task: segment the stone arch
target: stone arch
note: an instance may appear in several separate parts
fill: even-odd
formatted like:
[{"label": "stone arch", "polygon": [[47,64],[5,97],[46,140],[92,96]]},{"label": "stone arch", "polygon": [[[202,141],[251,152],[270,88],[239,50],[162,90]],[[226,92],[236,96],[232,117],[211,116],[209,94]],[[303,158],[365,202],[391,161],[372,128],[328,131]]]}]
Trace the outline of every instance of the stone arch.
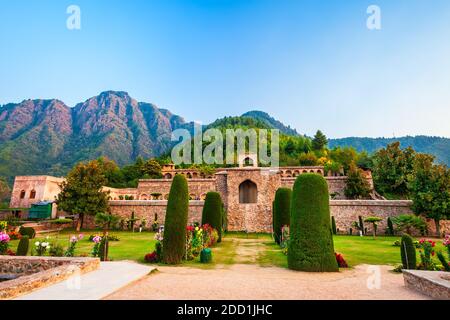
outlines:
[{"label": "stone arch", "polygon": [[20,199],[24,199],[26,195],[26,191],[25,190],[21,190],[20,195]]},{"label": "stone arch", "polygon": [[307,170],[303,170],[302,173],[307,173],[308,171]]},{"label": "stone arch", "polygon": [[193,172],[192,175],[193,178],[198,178],[198,173],[197,172]]},{"label": "stone arch", "polygon": [[257,203],[258,193],[257,186],[253,181],[249,180],[246,180],[240,184],[239,187],[239,203],[245,204],[252,203]]},{"label": "stone arch", "polygon": [[294,178],[295,177],[299,175],[300,175],[300,171],[299,170],[295,170],[293,173]]},{"label": "stone arch", "polygon": [[169,194],[165,194],[164,196],[164,200],[168,200],[169,196]]},{"label": "stone arch", "polygon": [[292,171],[291,170],[287,170],[286,172],[285,170],[285,176],[288,177],[292,177]]},{"label": "stone arch", "polygon": [[144,194],[143,193],[140,197],[141,200],[149,200],[148,197],[148,195]]},{"label": "stone arch", "polygon": [[172,174],[170,173],[166,173],[164,176],[165,179],[172,179]]},{"label": "stone arch", "polygon": [[201,194],[200,198],[201,200],[205,200],[206,198],[206,193],[202,193],[204,194]]},{"label": "stone arch", "polygon": [[196,200],[197,196],[196,198],[196,195],[191,193],[190,195],[189,193],[189,200]]},{"label": "stone arch", "polygon": [[32,189],[30,193],[30,199],[35,199],[36,197],[36,193],[35,189]]},{"label": "stone arch", "polygon": [[311,169],[310,172],[311,173],[315,173],[315,171]]},{"label": "stone arch", "polygon": [[189,171],[186,175],[188,179],[192,179],[192,175]]}]

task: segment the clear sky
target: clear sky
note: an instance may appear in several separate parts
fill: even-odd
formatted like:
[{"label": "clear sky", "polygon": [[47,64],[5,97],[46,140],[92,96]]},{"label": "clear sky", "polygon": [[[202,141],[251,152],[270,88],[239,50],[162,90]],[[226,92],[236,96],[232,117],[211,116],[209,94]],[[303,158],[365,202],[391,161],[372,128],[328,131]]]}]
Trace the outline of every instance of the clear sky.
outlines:
[{"label": "clear sky", "polygon": [[[59,1],[53,0],[1,0],[0,5],[0,103],[19,102],[28,98],[57,98],[72,106],[106,90],[124,90],[139,101],[151,102],[189,120],[197,120],[207,123],[225,115],[238,115],[253,109],[262,110],[309,135],[321,128],[329,137],[364,136],[438,135],[450,137],[450,0],[343,0],[339,1],[265,0],[218,0],[202,1],[148,0],[144,1],[84,0]],[[72,3],[81,8],[81,30],[70,30],[66,28],[67,8]],[[377,4],[381,10],[381,30],[369,30],[366,26],[367,6]]]}]

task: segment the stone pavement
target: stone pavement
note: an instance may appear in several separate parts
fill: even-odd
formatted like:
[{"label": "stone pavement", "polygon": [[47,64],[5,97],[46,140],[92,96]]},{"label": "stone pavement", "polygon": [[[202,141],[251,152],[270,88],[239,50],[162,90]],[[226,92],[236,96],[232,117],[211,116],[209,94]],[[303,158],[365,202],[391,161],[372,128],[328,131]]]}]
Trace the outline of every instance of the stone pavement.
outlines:
[{"label": "stone pavement", "polygon": [[119,261],[117,262],[101,262],[99,269],[82,275],[76,275],[68,279],[58,283],[19,297],[15,300],[96,300],[101,299],[121,288],[145,276],[156,268],[128,261]]}]

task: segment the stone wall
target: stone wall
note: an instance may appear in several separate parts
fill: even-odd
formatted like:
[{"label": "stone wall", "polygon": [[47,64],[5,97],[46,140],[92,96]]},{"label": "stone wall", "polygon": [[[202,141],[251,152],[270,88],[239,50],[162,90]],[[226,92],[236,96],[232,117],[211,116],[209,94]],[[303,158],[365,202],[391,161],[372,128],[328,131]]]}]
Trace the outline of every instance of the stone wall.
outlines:
[{"label": "stone wall", "polygon": [[[358,217],[360,216],[364,219],[370,216],[374,216],[382,218],[383,220],[379,222],[377,232],[380,234],[384,234],[387,226],[387,218],[400,215],[401,214],[411,214],[413,213],[411,209],[412,202],[408,200],[394,200],[390,201],[386,200],[330,200],[330,214],[335,217],[336,225],[340,233],[348,233],[354,221],[358,221]],[[372,225],[366,222],[365,227],[371,232]],[[353,229],[353,235],[358,231]]]},{"label": "stone wall", "polygon": [[100,262],[98,258],[71,258],[49,257],[40,257],[34,256],[20,257],[0,256],[0,274],[15,274],[20,276],[16,279],[0,283],[0,299],[10,299],[30,292],[40,288],[46,286],[59,282],[76,274],[82,274],[96,269],[100,266]]},{"label": "stone wall", "polygon": [[[111,213],[118,215],[124,218],[130,218],[133,211],[135,212],[135,217],[140,219],[145,218],[147,221],[147,226],[150,226],[157,217],[159,225],[163,225],[165,220],[167,202],[166,200],[156,201],[142,201],[140,200],[124,201],[117,200],[119,201],[110,201]],[[201,219],[204,201],[189,201],[189,208],[188,223],[201,222]],[[92,221],[86,221],[86,227],[92,227]]]},{"label": "stone wall", "polygon": [[[144,180],[139,180],[139,184],[137,190],[137,200],[152,200],[152,194],[159,193],[161,194],[161,200],[167,200],[172,182],[172,180],[156,179],[142,179]],[[192,200],[202,200],[206,195],[209,191],[216,191],[215,179],[188,179],[189,190],[190,196]]]},{"label": "stone wall", "polygon": [[[346,181],[347,177],[345,176],[332,176],[328,177],[325,177],[326,180],[329,188],[329,191],[330,195],[335,194],[335,199],[345,199],[344,191],[346,186]],[[296,179],[295,177],[285,177],[281,178],[281,183],[283,187],[290,188],[292,189]]]}]

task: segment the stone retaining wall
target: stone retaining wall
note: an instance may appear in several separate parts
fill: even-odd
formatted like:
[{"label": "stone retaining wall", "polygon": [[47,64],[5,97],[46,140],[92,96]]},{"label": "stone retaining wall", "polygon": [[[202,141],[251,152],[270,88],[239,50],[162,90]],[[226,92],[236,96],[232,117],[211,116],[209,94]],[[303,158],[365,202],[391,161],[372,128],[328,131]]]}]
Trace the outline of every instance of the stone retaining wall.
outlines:
[{"label": "stone retaining wall", "polygon": [[13,280],[7,281],[0,283],[0,299],[10,299],[35,290],[64,280],[75,274],[82,274],[97,269],[100,264],[99,258],[77,258],[43,257],[32,256],[22,257],[0,256],[0,274],[16,274],[21,276]]},{"label": "stone retaining wall", "polygon": [[[375,216],[384,219],[378,223],[377,233],[384,234],[387,226],[387,218],[397,216],[403,214],[413,214],[411,209],[412,201],[406,200],[330,200],[330,215],[335,217],[336,225],[340,233],[349,233],[349,229],[352,228],[352,223],[358,220],[359,215],[364,219],[370,216]],[[371,231],[372,225],[368,223],[364,223],[369,233]],[[353,235],[358,231],[353,229]]]}]

